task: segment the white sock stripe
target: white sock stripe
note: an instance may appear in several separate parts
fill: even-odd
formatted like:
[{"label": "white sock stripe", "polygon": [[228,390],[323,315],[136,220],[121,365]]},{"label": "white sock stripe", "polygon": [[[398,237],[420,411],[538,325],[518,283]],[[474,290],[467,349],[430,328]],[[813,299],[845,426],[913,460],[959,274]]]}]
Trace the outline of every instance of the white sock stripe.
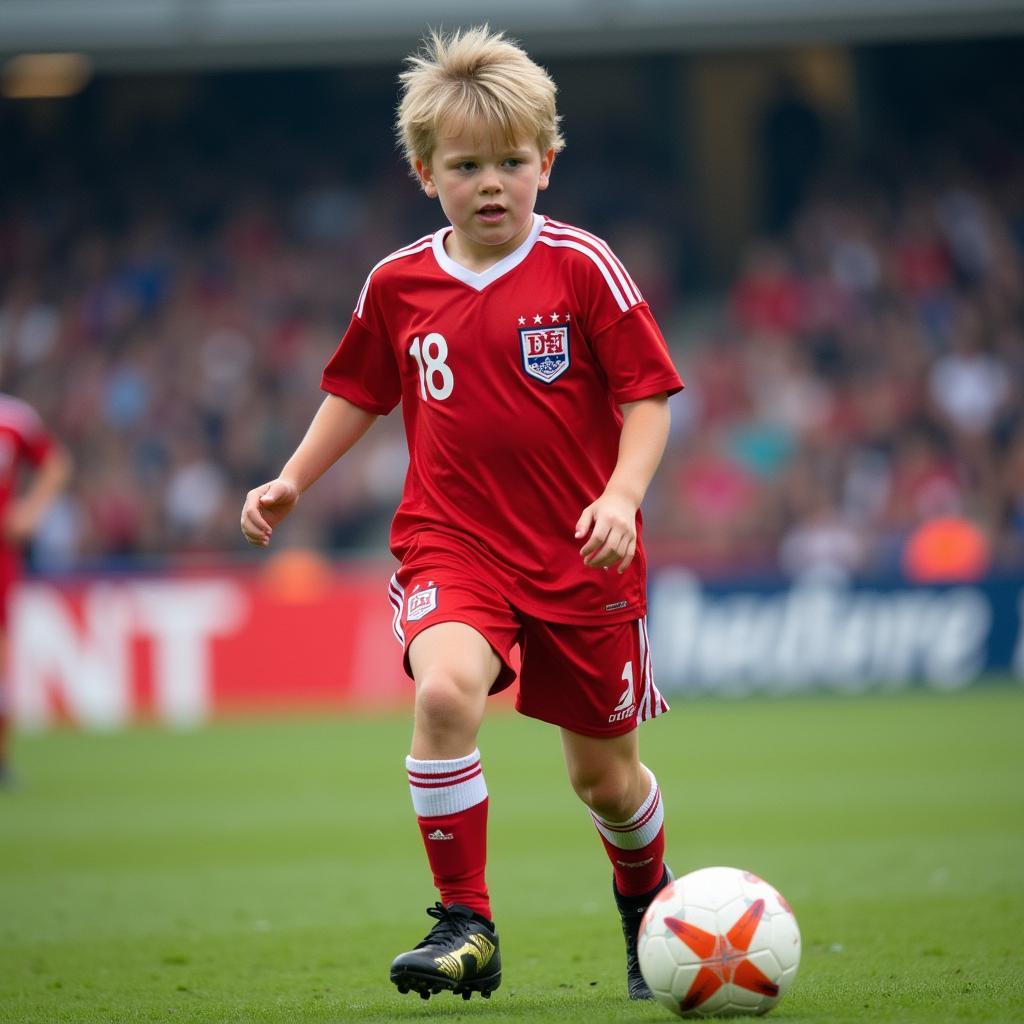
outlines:
[{"label": "white sock stripe", "polygon": [[424,789],[437,789],[447,787],[453,787],[474,778],[482,773],[482,768],[478,765],[456,776],[415,776],[412,772],[408,774],[409,786]]},{"label": "white sock stripe", "polygon": [[427,761],[406,757],[406,766],[411,795],[415,813],[420,817],[436,817],[460,812],[474,806],[487,798],[487,789],[480,761],[479,749],[471,754],[457,759]]},{"label": "white sock stripe", "polygon": [[595,818],[595,822],[603,830],[621,835],[625,835],[642,829],[656,814],[660,806],[660,790],[656,790],[652,800],[647,802],[642,814],[637,820],[633,820],[628,824],[617,824],[609,822],[592,813]]},{"label": "white sock stripe", "polygon": [[621,830],[605,823],[596,816],[592,815],[595,825],[600,833],[611,845],[624,850],[634,850],[643,848],[654,840],[663,826],[664,820],[663,806],[659,791],[644,821],[627,830]]},{"label": "white sock stripe", "polygon": [[481,758],[479,748],[475,748],[471,753],[460,758],[441,760],[418,760],[410,756],[406,756],[406,768],[409,773],[418,775],[439,776],[457,774],[479,763]]},{"label": "white sock stripe", "polygon": [[488,795],[483,773],[479,771],[471,778],[457,785],[429,788],[409,786],[414,810],[418,817],[438,817],[458,813],[477,805],[486,799]]},{"label": "white sock stripe", "polygon": [[427,772],[423,773],[407,770],[408,779],[411,785],[417,785],[434,787],[448,785],[454,785],[477,773],[481,770],[479,760],[468,767],[454,771],[442,773]]},{"label": "white sock stripe", "polygon": [[659,788],[654,774],[647,770],[651,780],[651,790],[636,812],[625,822],[609,822],[591,811],[591,816],[598,831],[611,844],[619,849],[630,850],[641,849],[655,839],[664,824],[664,811]]},{"label": "white sock stripe", "polygon": [[612,821],[601,817],[594,812],[591,812],[598,821],[612,829],[624,831],[634,827],[647,817],[648,813],[659,793],[659,788],[654,774],[645,765],[641,767],[647,772],[650,782],[650,787],[647,795],[634,813],[627,819],[623,821]]}]

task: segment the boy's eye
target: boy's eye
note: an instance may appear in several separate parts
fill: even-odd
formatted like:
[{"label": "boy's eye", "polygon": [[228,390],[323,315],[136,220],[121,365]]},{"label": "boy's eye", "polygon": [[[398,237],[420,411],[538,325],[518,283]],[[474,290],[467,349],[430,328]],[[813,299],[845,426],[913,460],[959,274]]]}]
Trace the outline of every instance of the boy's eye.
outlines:
[{"label": "boy's eye", "polygon": [[470,161],[462,161],[457,165],[457,169],[464,171],[473,170],[476,166],[474,162]]},{"label": "boy's eye", "polygon": [[508,158],[505,162],[507,166],[514,168],[519,166],[524,162],[518,158]]}]

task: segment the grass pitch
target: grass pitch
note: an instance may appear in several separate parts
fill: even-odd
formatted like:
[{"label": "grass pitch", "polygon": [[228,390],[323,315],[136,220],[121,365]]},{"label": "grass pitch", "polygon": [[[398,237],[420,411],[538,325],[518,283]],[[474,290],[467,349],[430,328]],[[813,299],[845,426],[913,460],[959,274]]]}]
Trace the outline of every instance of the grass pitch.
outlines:
[{"label": "grass pitch", "polygon": [[[481,744],[491,797],[491,888],[502,941],[505,981],[490,1001],[398,996],[386,978],[391,957],[419,939],[431,923],[422,910],[434,900],[406,787],[403,761],[410,727],[404,718],[231,723],[184,735],[143,729],[107,737],[61,733],[18,740],[16,753],[22,789],[0,796],[0,1021],[33,1024],[116,1022],[305,1022],[426,1020],[558,1022],[620,1022],[674,1020],[661,1008],[625,1000],[621,944],[605,858],[586,814],[565,784],[556,731],[510,713],[487,722]],[[712,863],[756,870],[786,894],[802,926],[804,953],[795,988],[772,1016],[793,1021],[1008,1021],[1024,1019],[1024,745],[1021,740],[1024,693],[1008,686],[959,694],[684,703],[642,731],[645,758],[658,775],[667,802],[669,858],[677,874]]]}]

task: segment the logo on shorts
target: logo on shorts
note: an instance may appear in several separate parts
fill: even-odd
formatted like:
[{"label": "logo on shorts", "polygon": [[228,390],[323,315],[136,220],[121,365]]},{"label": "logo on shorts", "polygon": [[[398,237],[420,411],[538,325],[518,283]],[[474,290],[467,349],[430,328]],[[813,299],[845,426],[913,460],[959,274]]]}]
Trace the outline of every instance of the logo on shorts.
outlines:
[{"label": "logo on shorts", "polygon": [[612,723],[625,720],[633,714],[635,710],[635,699],[633,682],[631,675],[627,679],[627,687],[620,696],[618,703],[613,712],[608,718],[609,723]]},{"label": "logo on shorts", "polygon": [[570,349],[569,324],[563,324],[558,326],[519,328],[523,367],[526,374],[549,385],[567,371],[570,365]]},{"label": "logo on shorts", "polygon": [[410,595],[407,600],[406,620],[411,622],[421,619],[437,608],[437,586],[431,586]]}]

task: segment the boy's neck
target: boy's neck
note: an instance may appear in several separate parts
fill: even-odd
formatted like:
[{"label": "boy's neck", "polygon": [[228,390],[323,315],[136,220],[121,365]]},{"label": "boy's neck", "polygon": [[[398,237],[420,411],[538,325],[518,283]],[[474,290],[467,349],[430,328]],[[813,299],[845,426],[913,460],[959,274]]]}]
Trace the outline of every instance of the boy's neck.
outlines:
[{"label": "boy's neck", "polygon": [[471,272],[482,273],[489,269],[519,248],[526,240],[533,229],[535,218],[531,217],[520,233],[506,244],[492,247],[477,246],[471,242],[467,243],[453,227],[443,238],[444,251],[453,261]]}]

